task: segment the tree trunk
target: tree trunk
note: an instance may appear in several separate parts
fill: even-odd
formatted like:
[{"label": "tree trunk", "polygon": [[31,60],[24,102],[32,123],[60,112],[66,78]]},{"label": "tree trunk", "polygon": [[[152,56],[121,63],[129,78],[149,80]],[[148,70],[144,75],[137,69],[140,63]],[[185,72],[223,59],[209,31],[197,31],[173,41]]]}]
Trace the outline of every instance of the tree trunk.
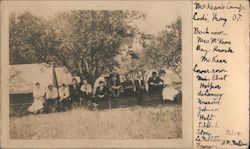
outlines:
[{"label": "tree trunk", "polygon": [[87,61],[88,60],[85,60],[85,64],[86,70],[88,73],[89,74],[90,74],[89,65]]}]

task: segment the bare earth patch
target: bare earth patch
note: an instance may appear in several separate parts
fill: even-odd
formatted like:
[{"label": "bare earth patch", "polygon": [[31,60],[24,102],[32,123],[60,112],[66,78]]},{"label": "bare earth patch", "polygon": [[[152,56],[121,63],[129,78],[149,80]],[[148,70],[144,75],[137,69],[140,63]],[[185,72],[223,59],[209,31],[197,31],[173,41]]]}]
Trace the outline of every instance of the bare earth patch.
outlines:
[{"label": "bare earth patch", "polygon": [[181,105],[159,105],[152,107],[133,107],[118,109],[95,111],[90,111],[83,109],[72,110],[72,111],[61,113],[46,114],[38,115],[33,115],[16,118],[14,117],[10,118],[10,137],[13,139],[177,139],[182,137],[182,122]]}]

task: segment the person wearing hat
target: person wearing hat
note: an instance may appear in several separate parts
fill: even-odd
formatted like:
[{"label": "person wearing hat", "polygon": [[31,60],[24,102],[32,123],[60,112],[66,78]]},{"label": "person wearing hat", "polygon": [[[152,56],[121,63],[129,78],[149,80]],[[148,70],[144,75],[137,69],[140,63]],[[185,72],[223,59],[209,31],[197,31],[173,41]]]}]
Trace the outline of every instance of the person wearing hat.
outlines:
[{"label": "person wearing hat", "polygon": [[59,111],[66,111],[69,107],[69,89],[66,84],[63,83],[60,87],[59,90]]},{"label": "person wearing hat", "polygon": [[163,70],[161,73],[161,77],[164,83],[163,88],[162,94],[163,100],[164,101],[168,103],[168,102],[173,103],[175,97],[179,92],[179,91],[175,89],[173,83],[172,79],[168,76],[167,76],[165,71]]},{"label": "person wearing hat", "polygon": [[[108,89],[105,85],[105,82],[104,81],[100,81],[100,83],[96,90],[95,97],[95,103],[99,105],[98,106],[101,104],[106,103],[108,100]],[[111,109],[111,104],[109,100],[109,105]]]},{"label": "person wearing hat", "polygon": [[96,91],[96,90],[100,85],[101,80],[103,82],[104,82],[105,87],[107,84],[107,78],[109,77],[109,73],[105,71],[95,80],[95,82],[93,88],[93,95],[95,95]]},{"label": "person wearing hat", "polygon": [[159,93],[162,91],[163,85],[163,80],[159,79],[161,78],[157,76],[157,72],[155,71],[152,72],[152,77],[149,78],[148,82],[147,82],[149,87],[148,90],[150,94],[154,94]]}]

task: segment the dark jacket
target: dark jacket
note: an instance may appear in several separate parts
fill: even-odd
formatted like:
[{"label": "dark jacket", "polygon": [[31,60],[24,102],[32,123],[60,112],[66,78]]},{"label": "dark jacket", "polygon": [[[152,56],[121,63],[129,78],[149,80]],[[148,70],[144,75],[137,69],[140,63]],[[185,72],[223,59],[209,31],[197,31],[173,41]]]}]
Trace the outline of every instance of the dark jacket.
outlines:
[{"label": "dark jacket", "polygon": [[134,95],[135,91],[134,89],[136,88],[135,84],[136,83],[130,80],[126,80],[123,84],[124,90],[124,95],[127,97],[132,97]]},{"label": "dark jacket", "polygon": [[145,89],[145,85],[143,80],[135,80],[136,91],[144,90]]},{"label": "dark jacket", "polygon": [[114,81],[111,79],[108,84],[109,89],[110,88],[114,86],[117,86],[115,87],[120,86],[120,81],[118,80]]},{"label": "dark jacket", "polygon": [[161,92],[163,87],[163,85],[153,85],[150,83],[159,84],[161,82],[163,82],[163,80],[162,80],[158,77],[155,78],[155,80],[152,76],[150,79],[149,77],[148,83],[147,81],[149,88],[149,92],[153,93],[157,92]]},{"label": "dark jacket", "polygon": [[72,100],[79,100],[79,98],[81,98],[82,93],[80,89],[80,85],[77,84],[74,88],[74,85],[69,85],[69,89],[70,97]]},{"label": "dark jacket", "polygon": [[99,85],[96,90],[96,94],[95,94],[98,99],[98,95],[104,95],[104,98],[106,98],[108,94],[108,88],[104,86],[101,90],[101,88]]},{"label": "dark jacket", "polygon": [[131,80],[126,80],[123,84],[125,90],[132,89],[133,89],[137,86],[135,86],[135,82],[129,81]]}]

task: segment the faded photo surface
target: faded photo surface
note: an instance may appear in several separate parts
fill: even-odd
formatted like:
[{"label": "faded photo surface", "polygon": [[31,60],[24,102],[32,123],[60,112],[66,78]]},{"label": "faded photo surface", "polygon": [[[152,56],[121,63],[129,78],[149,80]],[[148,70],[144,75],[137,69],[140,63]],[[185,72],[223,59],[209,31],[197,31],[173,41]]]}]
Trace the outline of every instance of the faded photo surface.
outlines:
[{"label": "faded photo surface", "polygon": [[[65,4],[53,2],[47,3],[21,3],[17,5],[10,2],[6,10],[5,17],[8,21],[8,42],[7,65],[8,69],[6,73],[8,86],[7,90],[8,102],[8,110],[5,115],[8,122],[8,134],[10,140],[31,140],[90,140],[138,140],[165,140],[182,141],[192,134],[187,132],[186,126],[191,127],[191,116],[187,118],[187,113],[191,113],[191,90],[187,94],[187,88],[192,88],[192,84],[186,82],[192,73],[186,73],[191,63],[191,59],[183,58],[183,55],[191,54],[191,42],[187,44],[189,37],[184,25],[190,25],[184,15],[192,12],[183,12],[185,6],[190,6],[186,3],[176,2],[141,2],[137,1],[127,2],[87,2],[82,2]],[[183,83],[190,84],[183,88]],[[169,146],[176,146],[170,142]]]},{"label": "faded photo surface", "polygon": [[145,0],[79,1],[70,0],[60,1],[54,0],[42,1],[38,0],[22,1],[7,0],[0,3],[1,15],[1,83],[1,109],[1,148],[172,148],[244,148],[248,146],[249,102],[249,41],[249,1],[198,1],[184,0],[180,1],[164,0],[157,1]]},{"label": "faded photo surface", "polygon": [[181,42],[181,18],[177,16],[156,32],[152,30],[142,30],[148,26],[140,23],[141,27],[135,24],[139,21],[150,19],[151,12],[147,13],[135,10],[74,10],[72,11],[61,11],[54,14],[48,19],[29,11],[11,13],[9,25],[10,41],[10,117],[10,132],[11,138],[19,139],[66,138],[75,139],[79,138],[100,139],[166,139],[182,138],[181,105],[181,53],[182,49]]}]

